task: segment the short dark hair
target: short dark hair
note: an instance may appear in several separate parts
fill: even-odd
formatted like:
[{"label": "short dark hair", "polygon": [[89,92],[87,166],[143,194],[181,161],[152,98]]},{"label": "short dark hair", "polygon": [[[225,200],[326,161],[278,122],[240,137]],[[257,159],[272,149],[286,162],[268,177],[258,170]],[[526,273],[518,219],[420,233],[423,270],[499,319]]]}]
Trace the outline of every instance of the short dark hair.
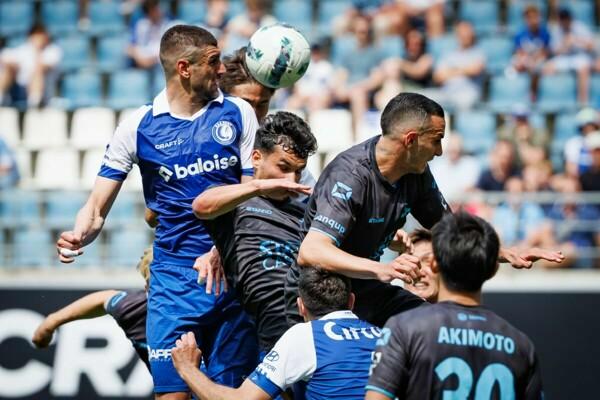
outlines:
[{"label": "short dark hair", "polygon": [[344,276],[316,267],[301,267],[300,271],[298,292],[307,310],[313,317],[318,318],[332,312],[347,309],[351,291],[351,286],[350,279]]},{"label": "short dark hair", "polygon": [[[220,78],[219,85],[222,90],[227,93],[231,93],[234,87],[244,84],[260,84],[251,74],[246,65],[245,61],[246,47],[242,47],[234,52],[233,54],[225,56],[223,59],[223,63],[226,71]],[[275,89],[266,87],[274,94]]]},{"label": "short dark hair", "polygon": [[41,33],[48,35],[48,31],[46,27],[42,22],[38,21],[36,21],[31,25],[29,30],[28,33],[29,36],[36,34]]},{"label": "short dark hair", "polygon": [[172,76],[175,70],[174,62],[178,59],[182,58],[186,58],[192,62],[194,62],[200,51],[209,46],[217,47],[217,40],[210,32],[200,27],[189,25],[175,25],[167,30],[163,35],[161,39],[159,57],[164,70],[167,77]]},{"label": "short dark hair", "polygon": [[498,236],[490,224],[480,218],[464,212],[459,212],[454,214],[448,213],[435,225],[432,231],[434,256],[439,266],[440,273],[443,281],[450,290],[466,292],[476,292],[480,290],[484,282],[494,276],[497,270],[500,245]]},{"label": "short dark hair", "polygon": [[148,15],[152,9],[153,9],[160,6],[160,1],[158,0],[144,0],[142,4],[142,10],[145,15]]},{"label": "short dark hair", "polygon": [[412,121],[423,123],[432,116],[436,116],[444,118],[444,113],[443,109],[438,103],[431,99],[420,94],[407,92],[405,93],[400,93],[390,100],[384,109],[381,118],[381,129],[384,136],[393,132],[394,128],[398,123]]},{"label": "short dark hair", "polygon": [[425,241],[426,242],[432,242],[432,235],[430,230],[422,229],[417,229],[410,234],[410,238],[413,244],[414,244]]},{"label": "short dark hair", "polygon": [[281,145],[286,152],[291,152],[304,160],[317,151],[317,142],[308,124],[300,117],[292,113],[283,111],[280,111],[274,114],[269,115],[265,118],[264,122],[259,128],[256,133],[254,148],[260,150],[267,152],[272,152],[275,145]]}]

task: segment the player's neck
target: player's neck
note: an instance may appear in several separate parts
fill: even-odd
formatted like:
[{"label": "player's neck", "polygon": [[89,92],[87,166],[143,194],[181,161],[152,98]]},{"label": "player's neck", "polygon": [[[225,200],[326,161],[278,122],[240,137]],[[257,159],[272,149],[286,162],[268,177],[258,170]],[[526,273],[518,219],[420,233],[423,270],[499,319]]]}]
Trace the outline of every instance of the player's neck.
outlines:
[{"label": "player's neck", "polygon": [[447,289],[443,283],[440,283],[438,298],[438,302],[448,301],[467,306],[479,306],[481,303],[481,291],[473,292],[463,292],[451,291]]},{"label": "player's neck", "polygon": [[199,99],[191,92],[187,92],[180,88],[167,85],[167,99],[171,113],[183,117],[191,117],[204,107],[207,103],[206,100]]},{"label": "player's neck", "polygon": [[397,153],[396,149],[388,139],[382,136],[376,145],[375,150],[375,155],[377,166],[382,176],[389,182],[393,184],[397,182],[403,176],[409,173],[409,169],[403,164]]}]

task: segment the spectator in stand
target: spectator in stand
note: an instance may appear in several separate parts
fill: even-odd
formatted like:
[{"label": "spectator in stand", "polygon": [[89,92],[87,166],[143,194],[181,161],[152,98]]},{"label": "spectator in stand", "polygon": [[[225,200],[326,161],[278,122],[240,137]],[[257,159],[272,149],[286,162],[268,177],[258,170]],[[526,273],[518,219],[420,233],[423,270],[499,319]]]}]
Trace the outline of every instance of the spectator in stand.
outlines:
[{"label": "spectator in stand", "polygon": [[577,74],[578,96],[578,101],[583,104],[587,104],[588,100],[589,80],[592,61],[592,52],[594,48],[593,35],[589,28],[582,22],[573,20],[571,13],[568,9],[560,9],[558,16],[558,23],[551,32],[551,47],[554,55],[545,65],[543,70],[544,74],[553,74],[558,72],[573,71]]},{"label": "spectator in stand", "polygon": [[229,9],[229,4],[228,0],[207,0],[203,25],[218,38],[222,36],[230,19],[228,15]]},{"label": "spectator in stand", "polygon": [[418,92],[432,85],[433,65],[433,58],[430,54],[426,53],[426,39],[423,33],[415,29],[409,31],[405,38],[405,53],[404,58],[389,59],[384,61],[381,69],[384,81],[381,89],[377,93],[374,100],[378,109],[383,109],[388,102],[401,91]]},{"label": "spectator in stand", "polygon": [[19,106],[26,106],[36,107],[42,105],[47,99],[56,77],[57,68],[62,58],[62,50],[57,45],[52,43],[49,35],[44,25],[36,22],[30,29],[27,41],[18,47],[4,49],[0,54],[0,104]]},{"label": "spectator in stand", "polygon": [[442,56],[434,71],[433,80],[441,86],[441,91],[430,95],[435,99],[439,97],[439,102],[451,109],[471,109],[481,97],[482,93],[483,74],[485,70],[486,62],[485,56],[481,49],[476,46],[474,29],[471,24],[463,21],[458,23],[455,30],[459,48]]},{"label": "spectator in stand", "polygon": [[399,17],[394,0],[352,0],[352,4],[346,10],[343,14],[333,19],[332,25],[333,35],[336,37],[342,36],[352,32],[352,23],[357,16],[362,15],[369,17],[373,22],[373,28],[376,36],[380,37],[390,33],[395,33],[399,22]]},{"label": "spectator in stand", "polygon": [[0,190],[8,189],[16,186],[19,182],[20,176],[14,153],[2,138],[0,136]]},{"label": "spectator in stand", "polygon": [[334,68],[328,59],[322,42],[316,42],[311,45],[311,62],[304,76],[294,85],[292,94],[287,101],[286,108],[293,109],[306,109],[310,112],[331,107],[332,101],[333,80]]},{"label": "spectator in stand", "polygon": [[529,5],[525,7],[523,14],[525,22],[525,26],[521,31],[517,33],[514,39],[515,47],[515,53],[512,60],[512,65],[515,70],[520,73],[528,73],[532,78],[532,98],[537,91],[537,81],[543,66],[550,54],[550,34],[546,26],[542,23],[539,9],[534,5]]},{"label": "spectator in stand", "polygon": [[448,202],[452,204],[459,203],[466,192],[475,187],[480,174],[480,165],[476,158],[469,156],[463,154],[463,144],[462,137],[457,133],[453,133],[449,137],[442,156],[436,158],[430,162],[431,171],[439,185],[441,191]]},{"label": "spectator in stand", "polygon": [[444,6],[445,0],[396,0],[397,5],[396,9],[397,11],[398,29],[401,34],[405,34],[409,29],[425,25],[426,32],[428,37],[433,38],[442,35],[445,31]]},{"label": "spectator in stand", "polygon": [[482,172],[476,185],[477,189],[484,191],[501,191],[505,190],[505,185],[509,178],[514,177],[520,177],[520,171],[516,165],[515,158],[515,151],[514,146],[511,142],[504,140],[498,140],[490,154],[490,168]]},{"label": "spectator in stand", "polygon": [[145,69],[151,69],[159,66],[159,57],[160,41],[165,31],[172,26],[172,22],[163,13],[159,0],[144,0],[142,7],[144,13],[144,17],[138,20],[133,27],[131,33],[131,39],[127,51],[128,56],[132,59],[135,67]]},{"label": "spectator in stand", "polygon": [[585,138],[591,133],[600,129],[600,118],[597,111],[592,108],[587,108],[580,111],[576,116],[577,127],[580,134],[567,140],[564,147],[565,167],[566,173],[572,177],[577,177],[588,169],[591,164],[591,159],[590,154],[584,143]]},{"label": "spectator in stand", "polygon": [[334,88],[334,100],[340,103],[349,104],[353,117],[354,126],[357,126],[364,113],[368,110],[371,93],[381,85],[382,79],[379,67],[385,57],[384,51],[374,43],[373,31],[370,18],[359,14],[353,22],[355,41],[353,46],[347,49],[345,53],[340,55],[339,66],[335,73]]},{"label": "spectator in stand", "polygon": [[516,105],[511,116],[506,118],[504,123],[498,130],[498,136],[500,139],[512,142],[516,150],[516,161],[518,165],[522,166],[526,164],[542,161],[545,157],[545,149],[548,145],[549,139],[548,133],[545,130],[536,128],[530,123],[529,108],[523,105]]},{"label": "spectator in stand", "polygon": [[[591,164],[588,170],[580,175],[580,183],[583,191],[589,191],[600,192],[600,131],[596,131],[588,135],[585,139],[585,145],[591,156]],[[600,208],[600,203],[596,206]]]},{"label": "spectator in stand", "polygon": [[[246,13],[235,16],[229,21],[226,27],[226,33],[235,36],[237,41],[242,41],[241,45],[236,47],[246,46],[248,40],[255,31],[264,26],[275,24],[278,21],[269,13],[273,3],[269,0],[245,0],[246,9]],[[228,46],[233,46],[233,44],[228,44]]]}]

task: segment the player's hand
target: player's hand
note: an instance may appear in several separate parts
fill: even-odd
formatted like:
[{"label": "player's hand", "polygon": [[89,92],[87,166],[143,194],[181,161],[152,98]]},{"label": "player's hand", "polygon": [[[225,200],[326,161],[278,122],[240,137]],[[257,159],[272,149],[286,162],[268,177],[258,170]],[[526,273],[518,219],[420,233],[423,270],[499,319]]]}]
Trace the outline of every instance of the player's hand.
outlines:
[{"label": "player's hand", "polygon": [[59,260],[63,263],[70,263],[74,261],[77,256],[83,254],[83,250],[81,250],[82,244],[82,236],[80,233],[76,233],[72,231],[66,231],[62,232],[56,244],[57,252],[59,256]]},{"label": "player's hand", "polygon": [[182,335],[181,338],[176,341],[176,347],[172,349],[171,354],[173,363],[177,371],[180,372],[191,369],[197,369],[200,363],[200,359],[202,354],[200,350],[197,346],[195,336],[192,331]]},{"label": "player's hand", "polygon": [[47,317],[38,327],[34,333],[32,339],[33,344],[38,348],[47,348],[53,337],[54,329],[50,321],[50,317]]},{"label": "player's hand", "polygon": [[311,195],[311,187],[286,179],[256,179],[252,181],[256,186],[260,195],[279,198],[299,194]]},{"label": "player's hand", "polygon": [[562,252],[542,249],[535,247],[522,250],[518,250],[503,248],[500,251],[500,261],[508,262],[515,268],[519,269],[532,267],[534,262],[541,259],[552,262],[561,263],[565,258]]},{"label": "player's hand", "polygon": [[407,254],[402,254],[391,262],[385,265],[378,272],[378,279],[384,282],[390,282],[396,279],[400,279],[406,283],[410,284],[424,276],[421,271],[420,259],[415,256]]},{"label": "player's hand", "polygon": [[407,253],[411,254],[414,250],[414,246],[410,237],[410,234],[402,229],[397,230],[393,239],[390,243],[389,248],[400,253]]},{"label": "player's hand", "polygon": [[221,292],[221,282],[223,285],[223,291],[228,292],[228,286],[223,267],[220,255],[217,249],[213,247],[209,252],[197,258],[194,264],[193,268],[199,272],[198,283],[202,284],[206,283],[206,293],[211,295],[213,283],[215,284],[215,296],[218,296]]}]

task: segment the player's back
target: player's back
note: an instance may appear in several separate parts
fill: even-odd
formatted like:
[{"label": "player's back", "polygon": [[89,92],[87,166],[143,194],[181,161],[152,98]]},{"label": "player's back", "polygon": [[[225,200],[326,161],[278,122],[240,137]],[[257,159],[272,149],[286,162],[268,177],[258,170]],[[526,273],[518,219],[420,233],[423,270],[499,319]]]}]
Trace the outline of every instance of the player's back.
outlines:
[{"label": "player's back", "polygon": [[419,308],[391,318],[386,325],[386,330],[374,357],[375,362],[368,388],[383,391],[405,399],[435,399],[448,398],[481,400],[496,399],[541,399],[541,380],[533,345],[526,335],[492,312],[482,307],[469,307],[450,302],[442,302],[435,305]]}]

